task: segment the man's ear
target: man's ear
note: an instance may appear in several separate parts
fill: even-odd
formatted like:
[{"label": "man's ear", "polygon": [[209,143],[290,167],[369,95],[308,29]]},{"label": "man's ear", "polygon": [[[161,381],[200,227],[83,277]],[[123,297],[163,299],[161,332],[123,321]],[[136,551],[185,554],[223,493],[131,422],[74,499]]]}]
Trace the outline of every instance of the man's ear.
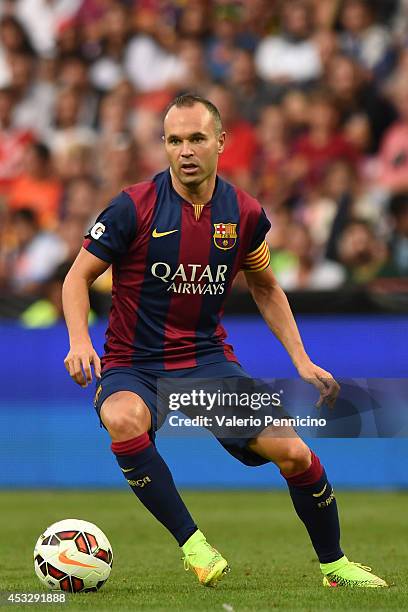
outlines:
[{"label": "man's ear", "polygon": [[218,153],[220,154],[224,151],[226,135],[226,132],[221,132],[219,136],[218,137]]}]

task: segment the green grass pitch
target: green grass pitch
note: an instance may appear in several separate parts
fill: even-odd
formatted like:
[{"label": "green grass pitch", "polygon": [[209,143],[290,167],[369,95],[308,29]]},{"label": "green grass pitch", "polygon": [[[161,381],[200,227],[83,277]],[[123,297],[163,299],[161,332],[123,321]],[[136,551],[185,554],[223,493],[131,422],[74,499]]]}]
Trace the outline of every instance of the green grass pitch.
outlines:
[{"label": "green grass pitch", "polygon": [[[88,492],[56,491],[4,492],[0,493],[0,591],[22,592],[38,592],[43,590],[33,571],[32,550],[37,537],[51,523],[64,518],[74,517],[92,521],[105,531],[112,543],[115,559],[110,579],[99,593],[69,595],[69,602],[58,607],[63,610],[149,610],[216,611],[317,610],[406,610],[408,603],[408,558],[407,539],[408,493],[359,492],[337,492],[343,531],[343,547],[351,559],[369,565],[393,586],[389,589],[323,589],[319,568],[304,528],[295,515],[287,492],[185,492],[183,496],[196,520],[212,544],[219,548],[229,561],[232,571],[215,589],[201,587],[193,574],[184,571],[180,551],[163,527],[155,522],[132,494],[126,491]],[[57,604],[31,605],[36,609],[55,609]],[[7,605],[8,610],[27,610],[30,606]]]}]

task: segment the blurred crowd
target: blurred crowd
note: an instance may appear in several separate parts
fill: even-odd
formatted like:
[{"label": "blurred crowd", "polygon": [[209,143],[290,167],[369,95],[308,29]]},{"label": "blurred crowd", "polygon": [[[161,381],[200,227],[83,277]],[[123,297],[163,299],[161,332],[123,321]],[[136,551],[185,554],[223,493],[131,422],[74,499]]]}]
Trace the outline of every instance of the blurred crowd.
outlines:
[{"label": "blurred crowd", "polygon": [[[0,7],[0,292],[3,296],[24,296],[35,303],[25,315],[28,324],[54,321],[61,313],[59,290],[63,276],[81,246],[82,237],[111,198],[131,183],[148,178],[167,166],[161,137],[163,112],[169,101],[178,93],[193,92],[208,98],[219,108],[227,135],[226,148],[219,161],[219,174],[258,197],[273,225],[268,237],[274,272],[286,291],[333,290],[352,285],[383,286],[388,278],[400,289],[408,275],[408,0],[2,0]],[[110,291],[109,273],[99,281],[99,291]],[[245,290],[238,279],[236,290]]]}]

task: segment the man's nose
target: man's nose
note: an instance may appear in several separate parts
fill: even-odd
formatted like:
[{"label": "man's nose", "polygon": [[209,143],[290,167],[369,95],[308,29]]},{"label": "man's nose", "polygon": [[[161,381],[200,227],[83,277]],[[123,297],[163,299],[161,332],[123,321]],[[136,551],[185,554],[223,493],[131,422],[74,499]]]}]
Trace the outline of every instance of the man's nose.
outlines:
[{"label": "man's nose", "polygon": [[188,157],[192,155],[193,155],[193,153],[190,142],[187,139],[185,142],[184,140],[182,146],[181,155],[184,157]]}]

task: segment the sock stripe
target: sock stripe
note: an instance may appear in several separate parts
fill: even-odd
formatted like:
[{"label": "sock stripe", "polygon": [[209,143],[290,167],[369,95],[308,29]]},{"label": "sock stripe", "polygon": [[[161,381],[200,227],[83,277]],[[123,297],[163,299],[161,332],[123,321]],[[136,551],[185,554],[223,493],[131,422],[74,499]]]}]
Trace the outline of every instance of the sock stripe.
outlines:
[{"label": "sock stripe", "polygon": [[111,447],[112,452],[116,455],[130,455],[139,453],[151,445],[151,441],[147,432],[129,440],[118,442],[112,442]]},{"label": "sock stripe", "polygon": [[311,450],[311,464],[308,469],[298,474],[289,477],[285,477],[287,482],[290,486],[300,487],[304,487],[309,486],[314,484],[320,480],[323,474],[323,468],[317,455]]}]

